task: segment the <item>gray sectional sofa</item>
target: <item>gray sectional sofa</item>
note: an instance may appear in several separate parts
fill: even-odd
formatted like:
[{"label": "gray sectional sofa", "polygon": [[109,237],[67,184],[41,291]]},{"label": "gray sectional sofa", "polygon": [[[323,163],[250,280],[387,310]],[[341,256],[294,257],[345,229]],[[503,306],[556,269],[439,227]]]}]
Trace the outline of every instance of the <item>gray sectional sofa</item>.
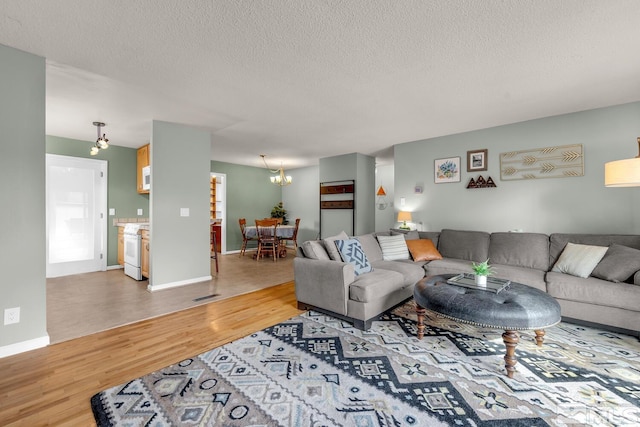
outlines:
[{"label": "gray sectional sofa", "polygon": [[[352,264],[341,261],[338,254],[329,255],[324,249],[332,249],[333,241],[309,241],[302,244],[294,261],[294,273],[298,303],[301,308],[314,308],[353,322],[359,329],[368,329],[375,318],[384,311],[412,297],[414,284],[424,276],[452,273],[471,272],[471,263],[488,259],[495,270],[495,276],[526,284],[547,292],[560,303],[564,320],[607,326],[640,337],[640,235],[574,234],[554,234],[468,231],[446,229],[439,232],[408,232],[404,239],[431,239],[443,259],[416,262],[411,259],[385,261],[376,236],[407,232],[397,230],[356,236],[374,271],[356,275]],[[609,248],[590,275],[585,278],[553,270],[568,243]]]}]

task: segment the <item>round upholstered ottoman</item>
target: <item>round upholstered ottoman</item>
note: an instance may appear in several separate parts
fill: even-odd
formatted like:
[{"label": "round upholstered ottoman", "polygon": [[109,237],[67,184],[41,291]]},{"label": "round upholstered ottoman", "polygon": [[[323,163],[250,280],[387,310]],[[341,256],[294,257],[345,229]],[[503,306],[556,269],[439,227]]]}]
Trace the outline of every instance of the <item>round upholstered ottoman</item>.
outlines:
[{"label": "round upholstered ottoman", "polygon": [[416,283],[414,290],[414,298],[417,305],[418,325],[418,338],[422,339],[424,332],[424,315],[427,310],[454,320],[483,327],[501,329],[505,331],[502,335],[506,348],[505,363],[508,377],[513,377],[516,363],[515,349],[519,340],[518,330],[535,330],[537,344],[542,346],[545,329],[558,323],[561,319],[560,305],[553,297],[535,288],[518,283],[511,282],[508,288],[499,292],[456,286],[446,282],[456,275],[447,275],[429,276]]}]

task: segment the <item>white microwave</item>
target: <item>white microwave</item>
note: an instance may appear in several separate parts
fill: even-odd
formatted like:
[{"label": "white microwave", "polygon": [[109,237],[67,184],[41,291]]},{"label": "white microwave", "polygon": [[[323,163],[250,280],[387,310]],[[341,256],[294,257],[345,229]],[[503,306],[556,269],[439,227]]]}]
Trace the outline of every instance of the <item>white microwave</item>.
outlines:
[{"label": "white microwave", "polygon": [[150,173],[150,166],[146,166],[142,168],[142,189],[145,190],[150,190],[150,182],[151,178]]}]

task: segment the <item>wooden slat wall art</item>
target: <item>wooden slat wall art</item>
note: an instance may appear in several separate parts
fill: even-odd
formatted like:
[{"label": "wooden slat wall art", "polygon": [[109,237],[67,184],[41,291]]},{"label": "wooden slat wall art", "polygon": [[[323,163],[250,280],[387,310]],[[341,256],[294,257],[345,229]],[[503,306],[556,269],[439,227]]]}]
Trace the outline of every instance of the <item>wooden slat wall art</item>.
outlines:
[{"label": "wooden slat wall art", "polygon": [[516,180],[550,178],[576,177],[584,175],[584,156],[582,144],[569,145],[500,153],[500,176],[501,180]]}]

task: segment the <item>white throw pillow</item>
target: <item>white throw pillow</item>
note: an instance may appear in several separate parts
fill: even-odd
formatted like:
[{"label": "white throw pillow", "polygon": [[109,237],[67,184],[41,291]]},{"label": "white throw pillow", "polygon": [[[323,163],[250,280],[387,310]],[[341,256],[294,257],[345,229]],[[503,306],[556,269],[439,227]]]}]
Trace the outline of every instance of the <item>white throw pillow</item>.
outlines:
[{"label": "white throw pillow", "polygon": [[564,273],[583,278],[588,278],[607,252],[608,247],[584,245],[580,244],[567,243],[563,251],[551,271]]},{"label": "white throw pillow", "polygon": [[405,239],[404,235],[386,236],[379,235],[381,236],[377,236],[383,255],[383,260],[401,260],[410,259],[409,251]]}]

